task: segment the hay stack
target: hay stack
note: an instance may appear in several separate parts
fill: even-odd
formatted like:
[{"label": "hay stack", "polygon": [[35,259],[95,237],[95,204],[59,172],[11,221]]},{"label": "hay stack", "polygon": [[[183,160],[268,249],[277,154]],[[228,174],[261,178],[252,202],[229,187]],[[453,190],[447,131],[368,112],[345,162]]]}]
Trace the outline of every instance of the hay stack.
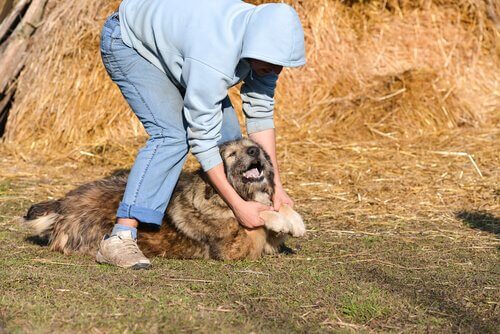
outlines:
[{"label": "hay stack", "polygon": [[[302,1],[289,1],[299,11],[306,33],[308,64],[304,68],[285,71],[280,79],[276,107],[279,134],[286,139],[318,140],[344,136],[399,138],[464,126],[475,127],[498,124],[500,107],[499,82],[500,73],[498,7],[493,1],[467,0],[430,0],[338,1],[330,0]],[[99,33],[106,16],[118,7],[119,1],[90,0],[72,1],[49,0],[49,10],[32,46],[27,66],[19,78],[17,94],[10,114],[4,144],[32,152],[66,152],[83,149],[92,153],[110,147],[129,152],[129,143],[139,144],[144,138],[142,127],[125,103],[118,90],[107,76],[101,63],[99,52]],[[239,101],[233,90],[233,102],[239,107]]]}]

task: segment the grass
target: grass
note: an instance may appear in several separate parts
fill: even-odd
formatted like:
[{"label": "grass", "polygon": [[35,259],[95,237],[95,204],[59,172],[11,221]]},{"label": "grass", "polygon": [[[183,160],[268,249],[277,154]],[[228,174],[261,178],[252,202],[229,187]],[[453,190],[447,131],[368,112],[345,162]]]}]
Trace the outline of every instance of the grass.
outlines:
[{"label": "grass", "polygon": [[391,302],[386,297],[380,289],[367,286],[369,287],[364,289],[360,288],[346,294],[341,297],[341,307],[340,309],[343,315],[348,319],[356,323],[367,323],[377,319],[380,319],[387,315],[390,311]]},{"label": "grass", "polygon": [[[481,178],[465,160],[428,154],[429,142],[418,139],[393,148],[385,141],[357,142],[355,150],[312,147],[309,153],[316,156],[329,155],[328,165],[315,165],[306,175],[306,162],[287,169],[286,160],[302,155],[303,149],[287,148],[287,156],[282,156],[284,178],[309,229],[306,239],[290,239],[288,244],[297,254],[267,257],[258,261],[223,262],[153,259],[154,269],[139,272],[98,265],[89,257],[67,257],[28,241],[26,232],[11,219],[23,214],[32,203],[61,195],[79,183],[102,177],[118,166],[91,164],[60,163],[56,168],[2,158],[0,165],[4,177],[0,184],[0,328],[9,333],[32,332],[135,332],[140,333],[161,332],[284,333],[417,332],[460,332],[495,333],[499,323],[498,218],[498,159],[480,133],[463,131],[458,138],[466,151],[473,152],[485,177]],[[432,150],[454,149],[455,141],[432,144]],[[398,152],[406,152],[408,158],[402,161],[393,159]],[[381,165],[385,166],[384,173],[377,173]],[[384,164],[392,160],[391,169]]]}]

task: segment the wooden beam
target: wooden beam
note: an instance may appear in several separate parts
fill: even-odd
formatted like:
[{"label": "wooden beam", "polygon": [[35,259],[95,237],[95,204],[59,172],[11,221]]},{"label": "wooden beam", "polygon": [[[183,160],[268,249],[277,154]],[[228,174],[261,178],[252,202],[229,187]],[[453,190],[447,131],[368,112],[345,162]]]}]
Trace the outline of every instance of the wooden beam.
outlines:
[{"label": "wooden beam", "polygon": [[13,0],[3,0],[1,1],[0,2],[0,24],[3,20],[13,8]]},{"label": "wooden beam", "polygon": [[16,27],[16,20],[17,22],[21,21],[22,16],[26,11],[32,0],[22,0],[17,3],[15,7],[5,19],[1,22],[0,27],[0,45],[2,45],[11,34],[12,34]]},{"label": "wooden beam", "polygon": [[20,23],[18,25],[13,33],[0,46],[2,51],[0,57],[0,94],[4,94],[9,83],[10,82],[16,79],[20,71],[24,66],[24,62],[27,56],[26,51],[29,39],[42,19],[44,8],[47,0],[25,0],[25,2],[31,2],[31,3]]},{"label": "wooden beam", "polygon": [[[27,51],[30,38],[41,23],[45,7],[47,0],[20,0],[14,9],[0,25],[0,111],[1,129],[5,124],[11,102],[15,94],[15,89],[16,81],[21,71],[24,67],[28,55]],[[0,137],[3,133],[0,130]]]}]

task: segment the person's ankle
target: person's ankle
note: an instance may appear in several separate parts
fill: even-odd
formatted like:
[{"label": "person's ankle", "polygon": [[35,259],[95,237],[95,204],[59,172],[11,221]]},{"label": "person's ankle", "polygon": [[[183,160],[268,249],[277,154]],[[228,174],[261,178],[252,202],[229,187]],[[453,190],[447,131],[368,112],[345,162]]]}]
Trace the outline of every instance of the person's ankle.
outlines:
[{"label": "person's ankle", "polygon": [[111,231],[111,236],[117,235],[118,232],[126,231],[130,231],[133,239],[136,240],[137,238],[137,228],[132,226],[124,225],[120,223],[117,222],[114,226],[112,232]]},{"label": "person's ankle", "polygon": [[130,227],[137,228],[139,224],[139,223],[136,219],[130,218],[117,218],[116,223],[124,226],[128,226]]}]

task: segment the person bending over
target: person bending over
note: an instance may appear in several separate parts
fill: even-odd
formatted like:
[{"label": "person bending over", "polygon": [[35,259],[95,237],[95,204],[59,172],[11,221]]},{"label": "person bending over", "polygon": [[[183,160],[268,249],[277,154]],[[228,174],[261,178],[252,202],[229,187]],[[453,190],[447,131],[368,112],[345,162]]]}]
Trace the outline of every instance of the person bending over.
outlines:
[{"label": "person bending over", "polygon": [[[237,0],[125,0],[120,5],[119,10],[108,18],[103,28],[101,38],[101,56],[107,72],[120,89],[124,97],[143,125],[149,136],[147,143],[139,152],[129,175],[125,192],[117,212],[117,221],[110,236],[104,236],[100,246],[101,262],[138,269],[150,267],[150,262],[139,249],[136,242],[138,222],[161,225],[166,208],[179,177],[189,149],[194,154],[213,185],[244,227],[253,228],[264,225],[259,215],[262,210],[277,209],[283,204],[294,204],[283,188],[278,170],[273,117],[274,93],[278,76],[284,67],[297,67],[305,64],[304,33],[298,16],[293,8],[285,4],[265,4],[256,6]],[[228,89],[242,81],[241,96],[248,135],[263,147],[270,156],[275,169],[276,192],[273,198],[273,208],[256,202],[243,200],[227,181],[218,147],[221,143],[242,138],[237,117],[227,94]]]}]

